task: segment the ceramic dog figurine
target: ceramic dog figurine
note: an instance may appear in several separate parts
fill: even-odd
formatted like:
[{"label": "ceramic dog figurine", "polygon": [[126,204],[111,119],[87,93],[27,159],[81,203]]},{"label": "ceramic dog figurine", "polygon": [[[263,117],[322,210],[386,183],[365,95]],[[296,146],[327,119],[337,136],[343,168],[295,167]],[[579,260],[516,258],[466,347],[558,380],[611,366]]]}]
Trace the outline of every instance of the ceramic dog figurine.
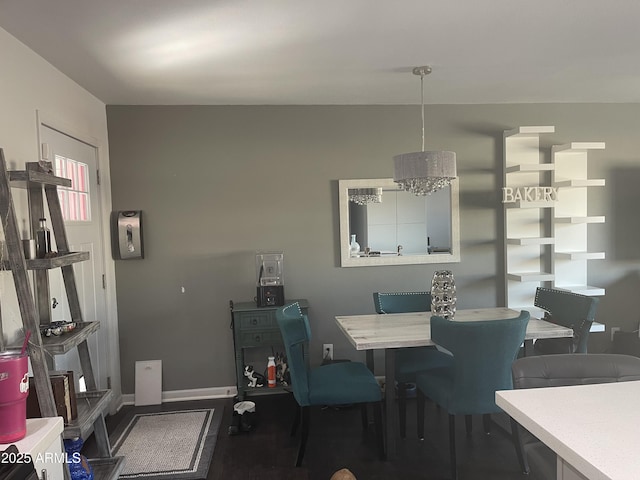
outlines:
[{"label": "ceramic dog figurine", "polygon": [[279,353],[275,356],[276,370],[276,379],[278,383],[284,386],[288,386],[290,379],[290,374],[288,370],[287,359],[283,354]]},{"label": "ceramic dog figurine", "polygon": [[252,365],[246,365],[244,369],[244,374],[249,380],[248,387],[264,387],[264,376],[259,374],[255,372]]}]

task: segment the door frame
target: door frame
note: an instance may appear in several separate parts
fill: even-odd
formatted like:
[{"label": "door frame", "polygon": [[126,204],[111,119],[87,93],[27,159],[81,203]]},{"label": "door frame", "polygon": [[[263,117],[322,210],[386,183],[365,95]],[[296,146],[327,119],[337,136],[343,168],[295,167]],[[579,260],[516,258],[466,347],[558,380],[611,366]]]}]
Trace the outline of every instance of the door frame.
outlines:
[{"label": "door frame", "polygon": [[116,287],[115,264],[110,251],[111,240],[110,223],[110,215],[112,206],[108,147],[104,146],[100,140],[92,136],[82,129],[75,126],[55,115],[36,109],[37,155],[38,160],[43,160],[42,155],[41,127],[46,126],[87,144],[96,149],[97,162],[100,178],[100,184],[98,190],[98,196],[100,204],[100,227],[103,252],[103,265],[98,266],[102,269],[105,279],[105,298],[106,318],[101,324],[101,328],[106,328],[108,345],[103,346],[107,349],[108,356],[107,367],[107,376],[110,380],[109,386],[113,394],[109,413],[115,413],[122,404],[122,397],[120,367],[119,340]]}]

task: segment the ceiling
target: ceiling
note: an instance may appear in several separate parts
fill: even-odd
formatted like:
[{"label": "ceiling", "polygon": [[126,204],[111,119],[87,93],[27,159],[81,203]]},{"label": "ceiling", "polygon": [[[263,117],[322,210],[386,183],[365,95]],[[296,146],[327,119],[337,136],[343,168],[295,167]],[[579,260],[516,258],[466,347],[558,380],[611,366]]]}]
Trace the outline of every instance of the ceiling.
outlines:
[{"label": "ceiling", "polygon": [[432,65],[433,73],[425,79],[425,103],[454,104],[556,102],[640,102],[640,2],[636,0],[413,0],[131,0],[0,0],[0,26],[107,104],[161,104],[244,105],[269,104],[415,104],[420,102],[420,80],[411,74],[413,66]]}]

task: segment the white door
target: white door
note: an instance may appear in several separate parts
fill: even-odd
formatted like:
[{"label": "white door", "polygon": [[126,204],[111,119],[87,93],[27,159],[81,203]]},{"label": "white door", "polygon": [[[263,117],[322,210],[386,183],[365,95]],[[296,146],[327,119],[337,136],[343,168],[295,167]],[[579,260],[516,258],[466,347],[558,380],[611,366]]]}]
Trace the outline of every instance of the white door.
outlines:
[{"label": "white door", "polygon": [[[70,251],[89,251],[90,260],[75,264],[74,269],[83,321],[100,321],[106,318],[106,307],[105,292],[102,281],[104,270],[101,211],[99,203],[97,176],[97,151],[95,147],[41,124],[40,131],[40,138],[43,145],[43,152],[48,152],[48,161],[52,162],[57,175],[72,179],[72,186],[68,189],[59,189],[59,191]],[[104,325],[88,341],[94,374],[99,389],[107,389],[108,364],[108,329]],[[50,302],[53,321],[70,319],[69,307],[60,269],[50,270]],[[61,370],[74,370],[79,379],[81,369],[76,349],[55,357],[55,368]]]}]

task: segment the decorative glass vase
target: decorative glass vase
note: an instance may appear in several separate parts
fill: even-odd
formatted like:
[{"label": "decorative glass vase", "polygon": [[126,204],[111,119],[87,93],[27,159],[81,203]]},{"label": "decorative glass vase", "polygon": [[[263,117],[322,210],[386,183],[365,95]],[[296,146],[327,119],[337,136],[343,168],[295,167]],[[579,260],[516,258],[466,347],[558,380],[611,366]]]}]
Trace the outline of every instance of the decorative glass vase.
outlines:
[{"label": "decorative glass vase", "polygon": [[356,240],[356,235],[352,233],[351,237],[350,248],[350,255],[351,257],[355,257],[359,256],[360,250],[360,246],[358,242]]},{"label": "decorative glass vase", "polygon": [[80,454],[80,451],[84,442],[82,438],[77,437],[73,439],[66,439],[63,441],[66,453],[67,453],[67,462],[69,469],[71,480],[94,480],[94,473],[92,468],[85,456]]},{"label": "decorative glass vase", "polygon": [[432,303],[431,304],[431,310],[432,314],[448,319],[453,319],[455,315],[457,299],[455,281],[452,272],[448,270],[435,271],[432,279],[431,294]]}]

